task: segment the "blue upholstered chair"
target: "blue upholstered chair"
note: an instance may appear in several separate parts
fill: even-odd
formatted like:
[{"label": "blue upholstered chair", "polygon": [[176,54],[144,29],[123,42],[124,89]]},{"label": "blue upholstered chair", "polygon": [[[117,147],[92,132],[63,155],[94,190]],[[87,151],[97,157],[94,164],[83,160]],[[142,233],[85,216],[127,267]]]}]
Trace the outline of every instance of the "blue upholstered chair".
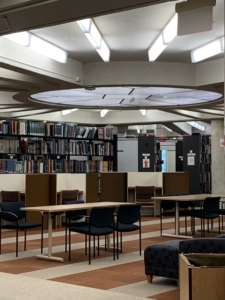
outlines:
[{"label": "blue upholstered chair", "polygon": [[[91,264],[91,260],[90,247],[91,242],[90,237],[93,236],[93,237],[97,236],[98,238],[98,256],[99,254],[99,237],[101,236],[105,236],[105,248],[106,246],[106,235],[113,234],[113,257],[115,261],[115,233],[113,228],[110,228],[110,224],[114,224],[114,216],[115,206],[109,206],[107,207],[96,207],[92,208],[89,219],[88,224],[85,226],[81,226],[74,224],[73,225],[69,224],[69,259],[71,262],[71,232],[77,232],[83,234],[88,235],[89,239],[89,264]],[[85,244],[85,249],[86,247],[86,242]]]},{"label": "blue upholstered chair", "polygon": [[[16,230],[16,257],[18,257],[18,233],[19,229],[25,230],[24,231],[24,251],[26,251],[26,231],[27,229],[31,229],[39,227],[41,227],[41,254],[43,251],[43,213],[42,215],[41,222],[26,222],[26,211],[23,211],[19,209],[26,206],[24,202],[4,202],[0,204],[1,209],[0,214],[0,255],[1,253],[1,237],[2,229]],[[2,225],[2,220],[8,222],[3,224]]]},{"label": "blue upholstered chair", "polygon": [[179,279],[178,266],[179,253],[225,253],[225,239],[222,235],[217,238],[212,238],[208,239],[204,238],[197,239],[181,240],[173,240],[156,244],[150,245],[145,249],[144,254],[145,273],[147,277],[148,282],[152,284],[153,276],[158,276]]}]

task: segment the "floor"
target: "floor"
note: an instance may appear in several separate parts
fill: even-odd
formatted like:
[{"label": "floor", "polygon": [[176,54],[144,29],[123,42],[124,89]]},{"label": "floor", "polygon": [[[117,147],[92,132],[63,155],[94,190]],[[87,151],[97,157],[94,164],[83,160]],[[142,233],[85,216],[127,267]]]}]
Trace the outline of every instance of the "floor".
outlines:
[{"label": "floor", "polygon": [[[1,278],[0,283],[0,300],[35,299],[66,299],[70,298],[83,299],[124,299],[134,299],[179,300],[179,291],[176,280],[158,277],[154,277],[152,285],[148,283],[144,273],[143,250],[141,257],[139,254],[138,231],[124,235],[123,240],[123,252],[118,260],[113,261],[112,252],[100,251],[100,255],[92,259],[91,265],[88,264],[88,258],[84,252],[84,236],[79,234],[72,234],[72,261],[69,263],[68,254],[64,250],[64,228],[54,230],[53,239],[53,250],[54,256],[64,257],[63,263],[38,259],[35,257],[40,251],[40,236],[39,231],[29,231],[27,238],[27,251],[23,252],[23,237],[21,232],[19,241],[19,257],[15,258],[15,243],[14,232],[8,231],[4,231],[2,239],[2,255],[0,255],[0,274]],[[161,237],[160,234],[159,218],[147,217],[142,217],[142,249],[149,245],[163,241],[169,240],[169,238]],[[163,228],[164,232],[173,233],[174,223],[174,219],[169,218],[164,219]],[[44,246],[47,247],[47,232],[44,235]],[[184,231],[184,221],[181,219],[181,232]],[[218,235],[214,233],[206,236],[212,237]],[[196,232],[196,237],[200,237],[200,233]]]}]

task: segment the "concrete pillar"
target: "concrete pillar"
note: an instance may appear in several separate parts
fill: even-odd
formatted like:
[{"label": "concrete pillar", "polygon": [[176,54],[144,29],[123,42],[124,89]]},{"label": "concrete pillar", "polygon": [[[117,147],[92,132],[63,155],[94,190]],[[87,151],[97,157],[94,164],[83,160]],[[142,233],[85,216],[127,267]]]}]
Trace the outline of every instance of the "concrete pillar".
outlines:
[{"label": "concrete pillar", "polygon": [[215,194],[220,193],[225,194],[225,154],[224,150],[225,148],[220,146],[220,140],[224,138],[224,120],[212,120],[211,123],[211,161],[212,183],[212,193]]}]

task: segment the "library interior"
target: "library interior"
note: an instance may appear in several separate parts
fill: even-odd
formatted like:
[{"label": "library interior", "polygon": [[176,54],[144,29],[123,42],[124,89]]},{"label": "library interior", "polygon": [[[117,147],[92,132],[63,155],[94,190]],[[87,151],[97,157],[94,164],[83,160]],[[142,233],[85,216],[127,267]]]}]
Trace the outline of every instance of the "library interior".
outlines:
[{"label": "library interior", "polygon": [[0,4],[0,274],[1,300],[30,299],[102,299],[207,300],[225,299],[225,147],[224,104],[224,0],[125,0],[121,1],[85,0],[2,0]]}]

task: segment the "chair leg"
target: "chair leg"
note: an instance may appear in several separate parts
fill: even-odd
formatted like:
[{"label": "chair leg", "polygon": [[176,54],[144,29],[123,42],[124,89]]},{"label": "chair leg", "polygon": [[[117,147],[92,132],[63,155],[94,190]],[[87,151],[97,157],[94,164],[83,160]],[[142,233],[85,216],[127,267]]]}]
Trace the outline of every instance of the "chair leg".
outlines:
[{"label": "chair leg", "polygon": [[93,236],[93,244],[94,250],[93,248],[94,256],[95,258],[95,236]]},{"label": "chair leg", "polygon": [[[41,233],[41,253],[43,253],[43,221],[42,219]],[[42,218],[43,220],[43,217]]]},{"label": "chair leg", "polygon": [[205,219],[203,219],[203,236],[205,239]]},{"label": "chair leg", "polygon": [[115,260],[115,231],[113,231],[113,260]]},{"label": "chair leg", "polygon": [[71,232],[69,228],[69,261],[71,261]]},{"label": "chair leg", "polygon": [[16,257],[18,257],[18,226],[16,229]]},{"label": "chair leg", "polygon": [[118,229],[117,231],[117,259],[119,259],[119,246],[118,237],[119,233],[118,235]]},{"label": "chair leg", "polygon": [[26,229],[24,229],[24,251],[26,251]]},{"label": "chair leg", "polygon": [[153,275],[146,275],[148,283],[152,283],[153,279]]},{"label": "chair leg", "polygon": [[87,255],[87,235],[85,233],[85,255]]},{"label": "chair leg", "polygon": [[162,212],[160,215],[160,230],[162,236]]},{"label": "chair leg", "polygon": [[99,239],[99,235],[98,237],[98,257],[99,255],[100,246]]},{"label": "chair leg", "polygon": [[139,243],[140,255],[141,257],[141,228],[140,226],[139,233]]},{"label": "chair leg", "polygon": [[120,250],[121,248],[120,252],[122,253],[122,232],[120,232]]},{"label": "chair leg", "polygon": [[220,214],[219,216],[219,236],[220,234]]},{"label": "chair leg", "polygon": [[[185,234],[187,237],[187,216],[185,216]],[[185,208],[185,210],[186,210],[186,209]]]},{"label": "chair leg", "polygon": [[90,237],[91,237],[89,233],[89,265],[91,264],[91,255],[90,250],[91,238]]},{"label": "chair leg", "polygon": [[[1,253],[1,224],[0,226],[0,255]],[[3,221],[1,220],[0,220],[1,223]]]},{"label": "chair leg", "polygon": [[107,243],[107,236],[105,234],[105,251],[107,251],[106,245]]},{"label": "chair leg", "polygon": [[66,219],[65,228],[65,252],[67,252],[67,221]]}]

